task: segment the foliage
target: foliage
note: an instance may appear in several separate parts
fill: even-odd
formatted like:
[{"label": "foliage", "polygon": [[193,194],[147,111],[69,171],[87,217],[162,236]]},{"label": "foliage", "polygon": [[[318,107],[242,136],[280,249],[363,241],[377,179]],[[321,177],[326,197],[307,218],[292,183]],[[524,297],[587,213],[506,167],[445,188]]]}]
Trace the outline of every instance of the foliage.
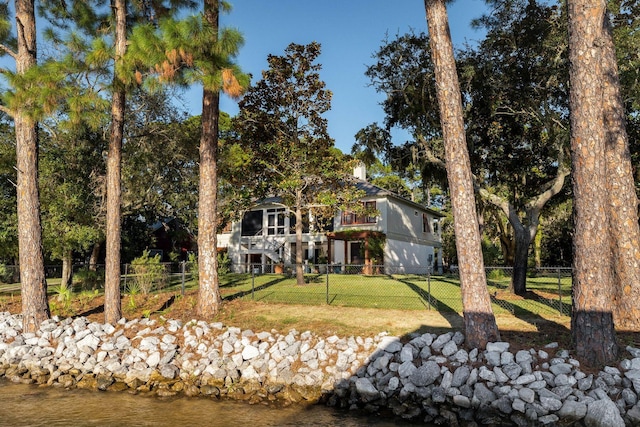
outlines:
[{"label": "foliage", "polygon": [[517,210],[521,210],[530,197],[536,196],[555,175],[559,165],[559,157],[568,145],[568,68],[566,44],[566,18],[557,6],[535,1],[519,0],[514,2],[495,1],[496,8],[493,13],[477,21],[477,26],[483,26],[488,32],[486,38],[475,48],[467,48],[460,57],[462,82],[469,106],[467,119],[469,142],[476,175],[483,178],[483,185],[493,187],[498,191],[505,191]]},{"label": "foliage", "polygon": [[[386,236],[382,234],[376,234],[368,237],[368,247],[369,257],[373,265],[382,265],[384,261],[384,251],[386,243]],[[361,249],[364,251],[364,244]],[[364,252],[362,256],[364,260]]]},{"label": "foliage", "polygon": [[85,290],[89,289],[96,290],[103,285],[104,281],[104,273],[94,270],[87,268],[80,268],[73,276],[74,282],[78,284],[81,288]]},{"label": "foliage", "polygon": [[499,268],[495,268],[497,269],[492,269],[488,272],[487,277],[488,280],[500,280],[505,278],[505,274],[503,270]]},{"label": "foliage", "polygon": [[269,195],[279,197],[284,205],[296,214],[296,264],[300,265],[297,271],[298,283],[303,284],[302,257],[302,209],[314,205],[314,217],[333,216],[336,210],[351,204],[361,196],[347,180],[353,165],[335,146],[327,131],[327,121],[323,116],[330,108],[332,94],[321,80],[319,73],[322,65],[315,63],[320,54],[320,45],[314,42],[307,45],[290,44],[285,50],[284,56],[269,55],[268,59],[269,69],[263,72],[262,79],[249,88],[239,105],[240,112],[234,126],[240,137],[239,142],[246,153],[252,153],[247,162],[252,173],[249,181],[245,181],[244,185],[257,200]]},{"label": "foliage", "polygon": [[45,249],[53,259],[62,259],[73,251],[85,253],[104,238],[99,219],[100,215],[99,182],[96,178],[103,174],[102,150],[104,146],[104,141],[99,133],[85,127],[67,131],[61,129],[57,132],[44,134],[41,147],[40,176],[41,201],[43,208],[43,238]]},{"label": "foliage", "polygon": [[12,272],[8,269],[6,265],[2,263],[0,263],[0,283],[3,283],[8,284],[12,282],[12,276],[13,276]]},{"label": "foliage", "polygon": [[219,252],[217,255],[218,274],[223,275],[227,274],[230,272],[231,262],[230,257],[229,259],[228,254],[225,250],[225,252]]},{"label": "foliage", "polygon": [[[560,192],[568,171],[566,155],[568,148],[568,66],[566,51],[566,19],[561,8],[545,2],[523,0],[509,1],[490,1],[493,6],[492,13],[476,21],[477,26],[486,28],[487,36],[476,46],[467,46],[458,56],[457,66],[464,105],[467,141],[476,189],[483,199],[496,206],[500,216],[508,219],[512,227],[515,247],[514,263],[518,265],[517,272],[526,269],[527,253],[531,239],[535,235],[539,214],[547,200]],[[374,87],[388,96],[383,103],[386,127],[398,126],[411,132],[414,140],[398,147],[376,142],[374,149],[386,148],[386,158],[397,158],[406,165],[415,164],[420,165],[425,188],[442,176],[444,156],[436,98],[434,72],[427,34],[410,33],[386,42],[375,55],[376,62],[366,70]],[[524,275],[519,275],[516,282],[524,285]],[[509,230],[495,226],[494,230]]]},{"label": "foliage", "polygon": [[0,124],[0,260],[3,260],[14,263],[18,255],[18,243],[17,222],[16,203],[17,205],[16,190],[17,175],[15,168],[16,161],[15,152],[15,135],[12,127],[3,120]]},{"label": "foliage", "polygon": [[556,266],[567,267],[571,266],[573,258],[573,224],[572,201],[570,200],[554,206],[546,212],[542,222],[542,243],[542,264],[548,266]]},{"label": "foliage", "polygon": [[499,246],[485,236],[482,240],[482,249],[484,262],[486,266],[496,266],[501,264],[502,254]]},{"label": "foliage", "polygon": [[122,175],[123,179],[123,216],[143,217],[147,223],[153,223],[159,220],[176,219],[188,229],[195,230],[198,190],[198,161],[199,117],[186,117],[175,105],[174,93],[169,90],[160,90],[152,94],[137,90],[130,94],[127,111],[125,131],[127,142],[123,147]]},{"label": "foliage", "polygon": [[202,84],[206,90],[217,92],[222,91],[237,98],[248,84],[248,76],[242,73],[234,61],[244,41],[240,32],[231,28],[215,28],[206,18],[205,14],[197,14],[179,20],[171,18],[161,20],[157,23],[150,23],[133,28],[127,59],[129,66],[136,69],[135,74],[130,77],[139,83],[144,83],[148,89],[155,90],[163,84],[170,83],[185,85],[196,83]]},{"label": "foliage", "polygon": [[[429,182],[434,181],[432,173],[423,168],[426,167],[416,155],[416,150],[408,145],[402,146],[393,146],[389,131],[380,127],[376,122],[356,132],[356,142],[352,148],[352,155],[366,165],[368,178],[373,184],[393,192],[401,196],[426,205],[431,205],[430,197],[426,195]],[[435,186],[444,185],[444,181],[440,182],[436,181]]]},{"label": "foliage", "polygon": [[197,283],[199,279],[199,270],[197,256],[193,253],[188,254],[188,259],[186,264],[186,268],[190,275],[191,279]]},{"label": "foliage", "polygon": [[[193,253],[189,253],[185,268],[193,281],[198,282],[199,277],[198,262],[198,257]],[[219,252],[217,255],[218,275],[224,275],[230,273],[231,264],[231,260],[228,256],[227,252]]]},{"label": "foliage", "polygon": [[71,307],[71,302],[73,295],[73,289],[69,286],[61,285],[54,288],[54,293],[56,294],[55,298],[58,302],[62,304],[62,308],[66,311]]},{"label": "foliage", "polygon": [[158,288],[164,287],[165,282],[165,267],[162,265],[159,254],[151,257],[149,251],[145,250],[142,255],[131,262],[133,276],[133,280],[139,287],[142,294],[147,295],[153,289],[154,285]]}]

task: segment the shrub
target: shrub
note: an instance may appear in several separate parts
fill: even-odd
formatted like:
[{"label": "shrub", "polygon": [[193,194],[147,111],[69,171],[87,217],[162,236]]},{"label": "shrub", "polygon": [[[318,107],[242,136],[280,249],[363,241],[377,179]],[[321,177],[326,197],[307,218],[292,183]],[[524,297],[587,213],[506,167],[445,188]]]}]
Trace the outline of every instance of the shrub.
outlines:
[{"label": "shrub", "polygon": [[[194,254],[189,254],[188,259],[186,265],[186,270],[190,275],[192,279],[198,282],[199,278],[198,261],[198,257]],[[230,272],[231,262],[226,252],[217,253],[218,273],[220,275],[225,275]]]},{"label": "shrub", "polygon": [[488,272],[487,277],[487,279],[494,280],[500,280],[505,278],[505,274],[503,270],[499,269],[495,268],[497,269],[492,269]]},{"label": "shrub", "polygon": [[134,282],[139,286],[141,292],[146,296],[152,289],[155,284],[157,289],[163,287],[165,283],[165,268],[161,263],[159,255],[149,256],[149,251],[145,250],[141,256],[133,260],[131,264]]},{"label": "shrub", "polygon": [[188,258],[186,266],[187,270],[190,275],[192,280],[198,282],[199,279],[198,260],[196,255],[192,253],[188,254]]},{"label": "shrub", "polygon": [[228,256],[227,252],[217,253],[218,269],[218,274],[223,275],[228,274],[230,271],[231,261]]},{"label": "shrub", "polygon": [[90,289],[94,290],[102,286],[104,282],[104,273],[95,270],[91,270],[87,268],[82,268],[77,271],[73,276],[74,282],[78,284],[81,288],[85,290]]},{"label": "shrub", "polygon": [[3,283],[7,284],[11,283],[12,279],[12,272],[7,268],[5,264],[0,264],[0,283]]}]

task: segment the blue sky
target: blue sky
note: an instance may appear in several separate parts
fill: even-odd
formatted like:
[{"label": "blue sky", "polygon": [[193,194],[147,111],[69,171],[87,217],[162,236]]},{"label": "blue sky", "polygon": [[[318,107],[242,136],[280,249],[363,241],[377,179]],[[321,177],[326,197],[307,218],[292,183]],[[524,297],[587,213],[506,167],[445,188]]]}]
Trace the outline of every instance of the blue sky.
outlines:
[{"label": "blue sky", "polygon": [[[379,103],[384,97],[368,86],[369,82],[364,73],[368,65],[373,63],[372,56],[382,44],[387,33],[391,38],[398,34],[403,34],[412,29],[417,32],[426,31],[424,0],[230,0],[233,7],[231,13],[221,16],[221,26],[234,27],[244,35],[245,42],[237,61],[244,71],[252,74],[255,82],[261,77],[261,71],[267,67],[266,59],[268,54],[282,55],[287,45],[291,43],[306,44],[317,40],[322,46],[322,54],[317,61],[323,65],[319,75],[333,93],[332,108],[326,115],[331,137],[335,139],[336,146],[346,153],[350,153],[356,131],[374,122],[383,123],[384,115]],[[448,12],[452,37],[455,45],[460,46],[466,41],[472,42],[480,38],[482,34],[469,28],[471,20],[480,16],[487,9],[483,0],[457,0],[449,6]],[[185,96],[186,106],[191,114],[201,114],[201,91],[194,88]],[[221,109],[234,116],[238,111],[236,102],[226,97],[221,98]],[[401,132],[394,132],[395,143],[403,143],[406,136]]]}]

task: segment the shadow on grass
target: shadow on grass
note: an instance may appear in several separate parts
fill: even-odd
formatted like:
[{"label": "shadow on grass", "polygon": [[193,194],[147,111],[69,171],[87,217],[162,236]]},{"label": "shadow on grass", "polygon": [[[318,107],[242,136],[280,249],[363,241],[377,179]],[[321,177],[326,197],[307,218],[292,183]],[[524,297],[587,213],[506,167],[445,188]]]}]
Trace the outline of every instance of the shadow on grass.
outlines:
[{"label": "shadow on grass", "polygon": [[250,280],[252,274],[246,273],[241,274],[234,274],[233,276],[227,275],[224,278],[224,284],[220,284],[219,288],[229,288],[237,286],[243,282]]},{"label": "shadow on grass", "polygon": [[[396,280],[406,285],[419,296],[427,308],[432,306],[435,309],[448,320],[450,324],[462,324],[463,319],[454,308],[446,304],[444,301],[437,299],[431,294],[414,283],[405,279],[401,279],[397,278]],[[443,280],[442,281],[454,284],[456,283]]]},{"label": "shadow on grass", "polygon": [[[556,312],[561,315],[571,316],[571,303],[562,301],[557,298],[547,298],[544,296],[532,291],[528,291],[526,297],[527,300],[534,300],[539,303],[552,309],[552,311]],[[562,296],[565,297],[565,295]]]},{"label": "shadow on grass", "polygon": [[241,291],[233,294],[227,295],[223,297],[223,301],[231,301],[251,294],[262,290],[267,289],[280,283],[286,280],[286,278],[280,278],[278,279],[272,280],[252,289],[249,289],[245,291]]},{"label": "shadow on grass", "polygon": [[506,284],[502,281],[497,281],[489,279],[487,279],[487,285],[501,290],[505,290],[509,288],[509,284],[508,283]]},{"label": "shadow on grass", "polygon": [[[491,299],[491,302],[510,311],[513,316],[536,327],[540,331],[550,329],[554,329],[563,332],[569,333],[569,329],[563,325],[553,321],[544,318],[537,313],[519,305],[514,304],[508,301],[496,298],[495,295],[490,295]],[[527,301],[525,298],[523,301]]]},{"label": "shadow on grass", "polygon": [[519,310],[527,311],[526,306],[530,306],[534,310],[538,309],[538,311],[543,310],[559,315],[571,315],[571,306],[570,302],[562,302],[558,299],[558,295],[553,295],[553,298],[548,298],[537,292],[545,292],[543,291],[528,290],[524,296],[518,296],[514,294],[507,294],[509,295],[513,295],[514,301],[520,301],[520,304],[511,302],[509,299],[504,298],[496,299],[496,293],[490,293],[493,303],[505,309],[514,315]]}]

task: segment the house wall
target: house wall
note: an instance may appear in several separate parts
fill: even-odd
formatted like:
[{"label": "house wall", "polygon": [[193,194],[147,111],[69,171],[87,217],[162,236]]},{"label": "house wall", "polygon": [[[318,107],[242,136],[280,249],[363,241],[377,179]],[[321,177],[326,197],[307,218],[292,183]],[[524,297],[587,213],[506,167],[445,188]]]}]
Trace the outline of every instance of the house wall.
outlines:
[{"label": "house wall", "polygon": [[434,250],[433,246],[428,246],[424,244],[391,239],[387,239],[385,249],[385,257],[384,264],[386,269],[392,269],[388,272],[401,273],[409,273],[422,274],[426,273],[426,269],[433,265],[434,254]]},{"label": "house wall", "polygon": [[387,200],[384,198],[363,198],[362,202],[376,201],[376,208],[379,212],[376,223],[368,224],[362,224],[342,225],[342,216],[340,212],[334,217],[333,226],[334,231],[353,230],[351,229],[365,230],[378,231],[386,233],[387,204]]},{"label": "house wall", "polygon": [[[227,252],[236,272],[248,271],[247,258],[252,259],[251,263],[263,264],[262,270],[269,272],[273,265],[281,261],[286,265],[294,262],[295,256],[294,250],[296,239],[287,214],[284,221],[284,234],[268,235],[268,214],[267,209],[282,208],[282,205],[269,203],[253,207],[252,211],[262,210],[262,233],[256,233],[242,237],[242,221],[235,221],[232,225],[230,232],[218,235],[219,245],[227,247]],[[302,237],[302,250],[308,250],[308,256],[312,261],[315,249],[321,253],[327,254],[327,237],[321,233],[304,233]]]},{"label": "house wall", "polygon": [[[387,236],[384,262],[385,266],[408,269],[425,269],[433,265],[435,254],[434,248],[441,248],[440,236],[433,232],[433,222],[437,218],[427,211],[392,197],[382,197],[378,198],[366,198],[362,201],[376,200],[376,207],[379,212],[377,224],[362,224],[342,226],[340,214],[334,219],[334,230],[339,231],[353,229],[379,231]],[[344,241],[336,241],[332,248],[333,260],[337,263],[344,263],[349,259],[349,254],[344,252]],[[423,214],[427,215],[429,223],[429,232],[423,232]]]},{"label": "house wall", "polygon": [[[387,238],[385,249],[384,264],[389,267],[411,269],[423,269],[433,266],[434,248],[441,248],[440,237],[432,232],[423,232],[423,212],[428,215],[431,228],[435,218],[432,214],[416,206],[393,197],[368,197],[362,201],[376,201],[376,207],[379,212],[376,224],[361,224],[341,226],[341,214],[334,217],[334,230],[339,231],[352,229],[378,231],[384,233]],[[267,216],[265,211],[263,218],[263,236],[241,236],[242,222],[238,221],[233,224],[230,233],[219,235],[219,246],[227,246],[229,257],[234,265],[241,266],[246,263],[248,254],[253,258],[260,257],[260,262],[268,267],[276,262],[275,252],[269,250],[270,246],[269,241],[276,239],[286,241],[280,252],[282,260],[288,264],[293,258],[292,246],[295,242],[295,235],[289,233],[289,218],[285,220],[286,230],[284,235],[267,236]],[[323,233],[314,234],[304,233],[303,238],[303,249],[308,249],[311,258],[314,248],[321,248],[323,253],[327,254],[327,240]],[[332,263],[347,264],[351,258],[349,251],[351,246],[343,241],[335,241],[331,249]],[[283,206],[269,203],[255,207],[251,210],[274,208]],[[249,240],[253,241],[253,245],[246,245]]]},{"label": "house wall", "polygon": [[[387,237],[385,249],[385,266],[390,268],[399,269],[410,273],[412,269],[424,273],[426,268],[432,267],[436,256],[434,248],[441,248],[441,243],[439,235],[433,233],[433,222],[437,218],[427,211],[401,201],[395,198],[388,198],[383,205],[384,210],[383,227]],[[429,232],[423,232],[423,214],[426,214],[429,222]]]},{"label": "house wall", "polygon": [[[432,245],[439,245],[440,238],[433,231],[433,222],[435,217],[427,211],[421,210],[414,206],[403,203],[396,199],[389,199],[387,206],[387,217],[386,232],[389,237],[393,238],[397,237],[403,240],[417,242]],[[430,232],[423,232],[423,214],[427,215],[429,223],[429,228]]]}]

